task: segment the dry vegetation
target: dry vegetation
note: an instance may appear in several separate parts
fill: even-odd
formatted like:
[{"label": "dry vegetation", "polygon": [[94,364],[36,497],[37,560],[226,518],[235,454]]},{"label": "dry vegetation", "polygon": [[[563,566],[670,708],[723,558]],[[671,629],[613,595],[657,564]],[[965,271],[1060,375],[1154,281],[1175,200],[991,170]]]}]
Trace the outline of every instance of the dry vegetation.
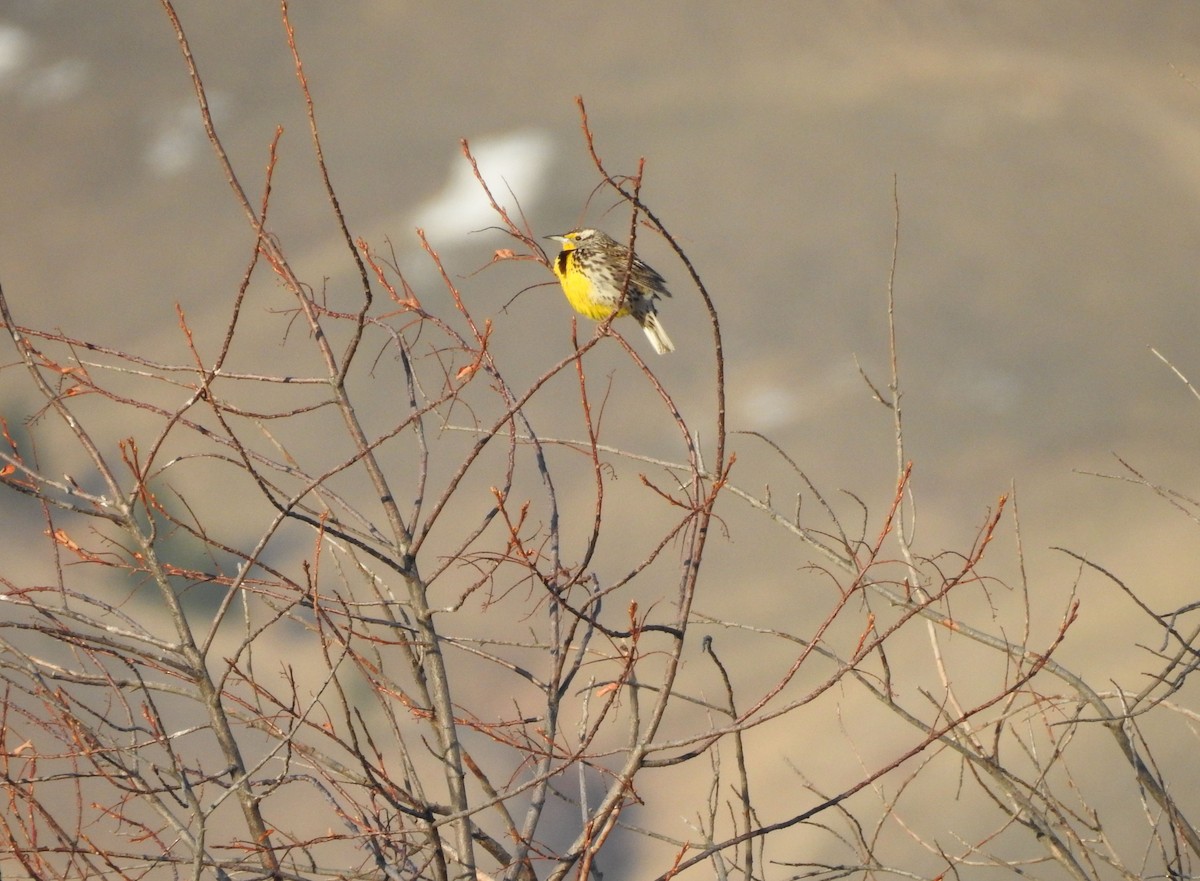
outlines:
[{"label": "dry vegetation", "polygon": [[[44,526],[44,538],[22,554],[43,564],[46,577],[22,583],[0,568],[4,815],[0,822],[0,861],[5,879],[115,877],[523,879],[599,876],[757,878],[919,877],[1191,878],[1200,852],[1194,763],[1196,712],[1179,699],[1198,660],[1195,609],[1151,610],[1117,579],[1080,559],[1080,571],[1108,579],[1159,642],[1146,646],[1141,690],[1122,688],[1059,661],[1079,608],[988,577],[990,545],[999,533],[1020,537],[1014,503],[1002,497],[967,549],[913,541],[895,338],[889,380],[870,387],[890,412],[897,454],[893,502],[885,511],[829,497],[771,440],[727,432],[719,310],[666,226],[640,198],[641,173],[615,175],[601,161],[581,102],[582,129],[604,196],[629,207],[628,237],[662,236],[692,275],[675,299],[709,315],[708,413],[690,422],[621,329],[586,325],[573,353],[516,387],[490,348],[493,324],[466,304],[429,242],[421,242],[443,279],[440,290],[414,290],[381,252],[349,230],[325,170],[314,108],[284,7],[284,23],[334,224],[361,284],[355,301],[331,302],[295,272],[271,229],[272,141],[257,200],[225,156],[182,25],[165,0],[215,153],[246,219],[248,263],[221,340],[199,340],[180,312],[178,359],[166,364],[48,328],[26,327],[0,295],[0,317],[12,346],[2,373],[6,401],[38,401],[7,416],[2,503]],[[699,612],[708,560],[727,551],[723,520],[736,515],[778,534],[778,559],[757,559],[745,579],[795,579],[796,614],[773,624]],[[496,206],[496,222],[512,239],[495,260],[547,261],[529,222]],[[258,322],[287,335],[288,372],[238,346]],[[779,471],[774,495],[740,486],[732,440]],[[249,301],[252,280],[266,273],[286,288],[294,311],[282,316]],[[625,363],[611,379],[591,370],[598,346],[624,350]],[[600,417],[615,399],[645,407],[634,428]],[[830,789],[824,766],[848,750],[855,775]],[[778,749],[779,731],[823,733],[796,751]],[[536,406],[569,383],[573,408]],[[387,412],[363,404],[381,385],[391,390]],[[674,456],[646,453],[648,429]],[[587,503],[561,489],[584,480]],[[87,463],[64,477],[59,460]],[[1196,505],[1171,497],[1193,519]]]}]

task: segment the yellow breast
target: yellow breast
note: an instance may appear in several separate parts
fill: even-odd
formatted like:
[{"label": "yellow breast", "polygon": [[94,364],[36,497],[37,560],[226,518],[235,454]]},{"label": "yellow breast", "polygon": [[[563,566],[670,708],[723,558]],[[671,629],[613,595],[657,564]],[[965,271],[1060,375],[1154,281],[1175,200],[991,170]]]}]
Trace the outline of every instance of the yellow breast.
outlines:
[{"label": "yellow breast", "polygon": [[[563,251],[551,266],[559,280],[568,301],[575,310],[590,319],[598,321],[606,318],[613,312],[611,302],[606,302],[596,297],[593,286],[587,277],[575,267],[575,254],[571,251]],[[624,316],[629,311],[627,307],[619,313]]]}]

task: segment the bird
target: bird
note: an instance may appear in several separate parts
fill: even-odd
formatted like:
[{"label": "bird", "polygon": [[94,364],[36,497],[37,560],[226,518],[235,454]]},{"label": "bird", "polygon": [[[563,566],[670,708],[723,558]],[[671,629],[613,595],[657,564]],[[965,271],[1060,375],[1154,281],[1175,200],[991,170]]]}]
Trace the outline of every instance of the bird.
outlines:
[{"label": "bird", "polygon": [[[660,355],[674,351],[675,347],[658,318],[656,300],[663,296],[671,296],[661,275],[635,255],[630,259],[630,249],[602,231],[589,228],[578,228],[564,234],[552,235],[545,238],[561,243],[562,249],[553,262],[552,268],[570,305],[579,313],[595,321],[605,320],[616,311],[617,316],[632,315],[640,324],[655,350]],[[621,302],[622,289],[627,271],[629,277],[625,299]]]}]

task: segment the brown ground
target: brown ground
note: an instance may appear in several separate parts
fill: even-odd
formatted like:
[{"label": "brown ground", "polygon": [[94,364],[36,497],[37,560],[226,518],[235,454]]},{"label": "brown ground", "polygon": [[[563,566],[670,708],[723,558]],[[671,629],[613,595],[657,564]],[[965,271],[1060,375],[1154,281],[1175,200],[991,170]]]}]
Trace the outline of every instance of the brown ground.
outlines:
[{"label": "brown ground", "polygon": [[[1185,374],[1200,381],[1200,297],[1200,8],[1188,3],[1116,6],[1088,4],[650,4],[617,0],[601,4],[297,4],[294,15],[335,184],[353,228],[376,243],[389,235],[411,262],[414,284],[430,284],[411,241],[417,206],[435,197],[458,160],[457,141],[537,130],[553,145],[540,185],[531,181],[523,205],[540,233],[560,232],[583,219],[620,233],[627,220],[584,205],[594,183],[572,98],[584,95],[604,158],[621,172],[647,157],[646,197],[692,256],[722,312],[730,372],[731,428],[767,431],[828,492],[849,488],[878,510],[891,498],[895,469],[890,420],[857,375],[855,353],[877,384],[886,383],[885,292],[894,231],[893,179],[897,180],[902,220],[896,289],[899,342],[920,538],[926,550],[966,547],[998,496],[1016,483],[1031,577],[1058,610],[1077,568],[1049,546],[1068,546],[1119,574],[1160,610],[1195,600],[1195,525],[1150,492],[1077,472],[1120,472],[1114,451],[1159,483],[1196,495],[1195,443],[1200,404],[1147,347],[1155,346]],[[147,153],[173,120],[194,116],[188,83],[165,17],[151,8],[32,4],[7,7],[7,21],[33,38],[25,65],[0,76],[0,150],[6,169],[0,212],[0,279],[21,320],[155,353],[178,353],[174,303],[215,340],[252,243],[204,143],[176,171],[156,170]],[[285,125],[274,226],[314,283],[328,275],[332,294],[353,288],[309,160],[307,130],[274,6],[179,3],[231,154],[255,189],[275,124]],[[499,311],[517,289],[542,278],[528,264],[464,281],[464,292],[497,321],[497,352],[531,376],[567,351],[568,308],[553,288],[538,288]],[[644,255],[677,289],[661,313],[680,352],[654,366],[692,415],[709,406],[707,330],[683,271],[660,242],[646,241]],[[754,555],[783,553],[778,536],[734,523],[726,577],[717,568],[700,608],[767,621],[793,607],[785,582],[737,580],[736,597],[717,592]],[[1132,615],[1106,583],[1083,582],[1084,618],[1070,650],[1135,688],[1144,658],[1110,650],[1115,623]],[[461,274],[480,266],[500,240],[447,234],[438,245]],[[736,439],[744,485],[786,480],[755,440]],[[45,99],[50,67],[81,71],[79,90]],[[1013,576],[1011,527],[994,571]],[[10,374],[2,374],[4,407],[21,416]]]}]

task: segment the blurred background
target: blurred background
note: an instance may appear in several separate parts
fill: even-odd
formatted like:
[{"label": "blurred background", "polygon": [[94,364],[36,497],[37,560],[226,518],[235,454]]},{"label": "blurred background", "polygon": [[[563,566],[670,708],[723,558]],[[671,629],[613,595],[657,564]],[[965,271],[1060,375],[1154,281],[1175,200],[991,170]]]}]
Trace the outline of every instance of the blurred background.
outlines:
[{"label": "blurred background", "polygon": [[[896,321],[918,539],[927,551],[967,547],[1001,494],[1016,489],[1028,575],[1042,596],[1064,597],[1077,584],[1079,565],[1051,547],[1070,547],[1120,576],[1159,611],[1195,600],[1195,524],[1145,488],[1084,473],[1126,474],[1115,453],[1156,483],[1195,497],[1199,403],[1149,346],[1199,381],[1200,157],[1200,7],[1193,3],[653,4],[616,1],[544,4],[295,3],[292,12],[333,181],[352,231],[383,251],[390,238],[408,278],[432,310],[444,292],[412,231],[423,226],[476,313],[496,322],[496,351],[518,386],[569,352],[570,312],[555,285],[518,290],[553,279],[536,263],[507,263],[473,275],[502,246],[458,149],[468,137],[497,193],[510,190],[539,236],[587,223],[624,236],[629,215],[604,194],[588,199],[598,180],[581,135],[575,96],[585,97],[599,152],[612,172],[631,173],[645,156],[644,196],[690,255],[719,308],[725,334],[732,428],[768,433],[830,497],[848,489],[879,515],[894,493],[896,465],[890,412],[873,401],[854,358],[881,389],[888,383],[886,292],[899,204]],[[156,6],[17,1],[0,4],[0,146],[6,161],[0,210],[0,279],[20,321],[179,362],[178,304],[209,345],[218,341],[254,242],[204,138],[190,84],[167,18]],[[320,187],[290,56],[274,4],[177,3],[231,159],[256,202],[272,133],[283,125],[271,226],[310,284],[353,299],[356,281]],[[675,288],[661,315],[680,351],[651,364],[691,417],[711,412],[712,343],[699,300],[667,245],[645,233],[638,248]],[[1081,581],[1082,621],[1067,650],[1135,688],[1146,658],[1111,650],[1111,632],[1129,612],[1107,583]],[[777,616],[796,602],[784,583],[747,582],[700,597],[702,610]],[[756,439],[738,437],[736,478],[753,491],[785,471]],[[773,553],[780,536],[734,523],[727,540],[747,555]],[[0,387],[5,415],[22,419],[33,405],[13,378]],[[996,551],[1001,576],[1017,572],[1011,524]],[[0,530],[16,534],[29,508],[0,507]],[[258,309],[287,304],[263,271]],[[626,336],[653,360],[636,328]]]}]

